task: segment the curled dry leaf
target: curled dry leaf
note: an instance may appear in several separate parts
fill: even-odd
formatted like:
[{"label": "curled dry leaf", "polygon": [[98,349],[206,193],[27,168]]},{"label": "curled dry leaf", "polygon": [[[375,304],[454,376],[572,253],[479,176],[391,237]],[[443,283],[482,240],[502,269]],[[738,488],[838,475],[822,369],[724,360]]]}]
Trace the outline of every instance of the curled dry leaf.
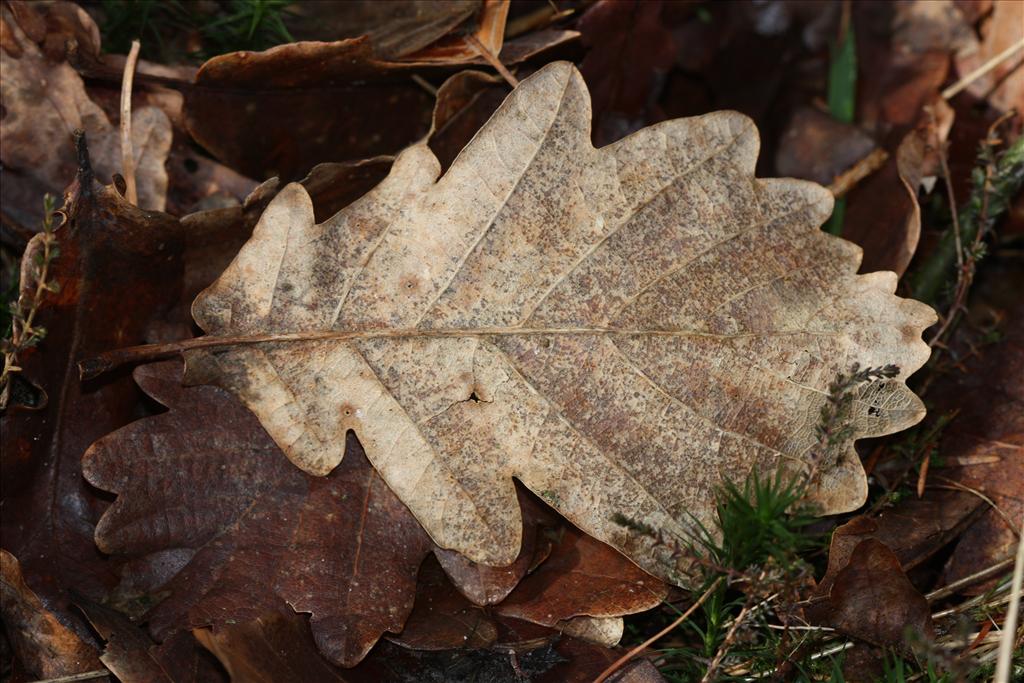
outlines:
[{"label": "curled dry leaf", "polygon": [[[935,320],[931,308],[896,296],[892,273],[856,274],[860,249],[816,229],[831,210],[831,196],[820,186],[795,180],[754,180],[758,133],[746,117],[729,112],[665,123],[597,151],[590,143],[590,99],[578,71],[556,61],[522,83],[439,180],[436,158],[422,143],[401,154],[382,184],[323,224],[315,224],[308,194],[299,184],[289,185],[271,202],[239,256],[194,304],[194,316],[210,337],[186,344],[186,379],[225,387],[240,396],[293,463],[311,474],[326,475],[342,461],[345,431],[355,430],[371,462],[438,544],[484,564],[507,565],[519,554],[521,523],[512,477],[517,478],[575,524],[661,577],[679,580],[650,542],[611,521],[616,512],[647,522],[677,537],[689,537],[694,519],[714,527],[714,487],[723,477],[740,478],[753,468],[807,469],[816,438],[814,427],[830,381],[853,366],[898,365],[900,378],[862,387],[850,417],[852,438],[890,433],[920,421],[925,408],[902,381],[929,357],[920,332]],[[857,508],[866,496],[865,476],[850,441],[824,465],[813,497],[826,513]]]},{"label": "curled dry leaf", "polygon": [[844,223],[843,236],[864,248],[863,271],[890,270],[902,276],[916,252],[921,232],[921,210],[918,198],[924,178],[941,175],[940,154],[954,121],[954,111],[942,100],[937,97],[921,115],[919,125],[900,140],[894,154],[882,169],[853,191]]},{"label": "curled dry leaf", "polygon": [[584,531],[622,551],[651,573],[678,580],[652,544],[611,521],[617,512],[686,538],[695,519],[714,527],[713,488],[724,478],[741,479],[753,468],[805,469],[817,440],[814,427],[831,381],[852,366],[899,365],[900,377],[862,387],[849,417],[852,438],[821,464],[821,485],[812,495],[826,513],[853,509],[866,497],[866,480],[851,439],[894,432],[920,421],[925,409],[903,382],[930,353],[919,333],[935,320],[930,308],[894,296],[895,276],[885,273],[856,276],[861,250],[816,229],[831,211],[831,195],[811,182],[753,179],[758,139],[750,120],[732,111],[666,122],[599,150],[590,145],[590,98],[575,67],[556,61],[517,87],[440,179],[437,159],[424,144],[403,151],[381,185],[321,225],[315,224],[309,196],[300,185],[288,185],[268,206],[249,241],[218,281],[196,300],[192,313],[210,338],[185,344],[188,380],[226,387],[242,398],[296,466],[324,476],[342,462],[346,431],[355,430],[371,463],[438,544],[489,565],[508,565],[520,554],[521,520],[512,479],[517,478]]},{"label": "curled dry leaf", "polygon": [[2,614],[5,634],[16,654],[19,662],[35,677],[48,679],[102,669],[96,650],[54,616],[25,582],[17,559],[5,550],[0,550],[0,610]]},{"label": "curled dry leaf", "polygon": [[934,632],[928,601],[916,589],[904,573],[896,556],[886,545],[876,539],[867,539],[859,543],[850,555],[849,561],[832,579],[821,586],[825,599],[808,607],[807,614],[813,623],[834,628],[843,633],[879,646],[905,647],[908,632],[916,633],[918,637],[933,638]]},{"label": "curled dry leaf", "polygon": [[897,556],[904,571],[909,571],[926,560],[952,540],[960,536],[983,512],[983,501],[965,492],[929,490],[923,499],[909,498],[886,510],[876,517],[858,516],[837,528],[833,534],[829,552],[828,567],[821,585],[828,586],[838,572],[848,564],[855,548],[864,540],[871,538],[883,543]]},{"label": "curled dry leaf", "polygon": [[83,457],[84,476],[95,486],[121,495],[97,526],[96,542],[105,552],[136,557],[133,581],[147,592],[170,595],[149,613],[150,627],[160,639],[178,629],[254,619],[265,613],[291,608],[312,614],[311,625],[320,649],[330,660],[349,666],[360,660],[384,631],[399,631],[412,607],[418,566],[432,546],[423,531],[368,464],[353,440],[344,466],[325,478],[310,477],[291,466],[251,414],[227,393],[213,387],[182,388],[179,381],[179,365],[173,362],[137,369],[135,376],[145,392],[171,409],[166,413],[138,421],[96,442]]},{"label": "curled dry leaf", "polygon": [[[5,212],[14,212],[12,218],[23,227],[34,229],[40,221],[39,199],[45,191],[58,195],[75,173],[76,159],[71,141],[73,130],[82,129],[87,133],[95,169],[99,178],[107,181],[121,170],[120,132],[103,111],[88,95],[81,77],[63,58],[63,37],[74,37],[46,30],[47,4],[29,5],[17,19],[5,3],[0,11],[4,39],[0,51],[0,66],[3,72],[0,88],[5,113],[0,123],[1,158],[3,163]],[[133,110],[132,140],[138,184],[139,206],[147,209],[164,210],[169,176],[164,166],[170,149],[172,136],[170,121],[160,109],[146,106]],[[54,12],[69,5],[75,9],[82,30],[94,34],[98,46],[98,30],[85,12],[70,3],[59,3]],[[28,21],[27,17],[43,23],[41,44],[24,30],[17,20]],[[58,60],[46,55],[46,46],[57,42],[61,48]]]}]

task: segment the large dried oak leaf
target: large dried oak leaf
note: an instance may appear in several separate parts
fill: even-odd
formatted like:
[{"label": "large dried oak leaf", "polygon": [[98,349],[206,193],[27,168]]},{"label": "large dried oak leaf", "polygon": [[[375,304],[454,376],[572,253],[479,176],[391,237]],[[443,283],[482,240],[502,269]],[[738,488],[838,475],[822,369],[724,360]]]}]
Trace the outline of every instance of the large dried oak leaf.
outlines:
[{"label": "large dried oak leaf", "polygon": [[312,204],[301,185],[289,185],[270,203],[251,238],[225,273],[194,302],[194,317],[210,337],[186,353],[189,381],[215,384],[237,393],[296,466],[323,476],[340,464],[347,430],[356,432],[370,461],[437,543],[488,565],[510,564],[520,548],[521,520],[512,479],[517,478],[587,533],[619,549],[650,572],[671,579],[651,542],[613,523],[615,512],[643,520],[672,534],[687,535],[695,519],[712,524],[714,484],[758,468],[804,469],[816,444],[815,427],[830,381],[853,365],[899,365],[899,378],[862,386],[850,416],[852,437],[824,467],[814,497],[828,513],[860,506],[867,488],[851,439],[888,434],[918,422],[925,410],[903,381],[929,357],[919,334],[935,317],[923,304],[894,297],[895,274],[856,275],[861,249],[817,230],[832,208],[831,194],[808,181],[754,179],[759,137],[750,120],[734,111],[663,122],[599,150],[590,144],[590,99],[577,69],[559,61],[538,71],[511,94],[440,179],[438,161],[424,144],[409,148],[397,158],[389,176],[369,193],[322,224],[314,224]]}]

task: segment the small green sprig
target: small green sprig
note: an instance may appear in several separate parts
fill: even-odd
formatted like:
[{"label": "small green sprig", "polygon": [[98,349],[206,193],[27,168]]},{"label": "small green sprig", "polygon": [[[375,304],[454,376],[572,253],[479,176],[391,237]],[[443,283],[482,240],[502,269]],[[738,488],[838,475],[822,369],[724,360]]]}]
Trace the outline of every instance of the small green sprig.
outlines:
[{"label": "small green sprig", "polygon": [[12,376],[23,369],[18,364],[18,353],[36,346],[46,337],[46,329],[35,322],[46,295],[60,292],[59,284],[49,279],[51,265],[61,254],[55,235],[56,199],[48,193],[43,199],[44,209],[43,229],[37,238],[40,243],[39,247],[32,250],[28,276],[36,285],[27,292],[24,286],[18,299],[10,305],[11,320],[11,337],[2,341],[2,349],[4,356],[3,370],[0,376],[0,410],[5,410],[10,399]]}]

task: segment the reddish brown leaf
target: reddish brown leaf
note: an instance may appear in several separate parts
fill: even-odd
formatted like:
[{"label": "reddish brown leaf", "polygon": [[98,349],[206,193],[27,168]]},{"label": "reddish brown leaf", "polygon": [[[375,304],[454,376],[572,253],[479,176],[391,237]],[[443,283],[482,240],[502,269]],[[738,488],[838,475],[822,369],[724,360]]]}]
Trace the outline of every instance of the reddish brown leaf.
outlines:
[{"label": "reddish brown leaf", "polygon": [[[179,222],[163,214],[142,211],[128,204],[113,188],[96,185],[85,159],[79,176],[66,198],[67,223],[54,234],[61,253],[51,265],[48,279],[60,286],[58,293],[45,295],[36,323],[48,331],[43,343],[20,354],[18,364],[24,369],[17,381],[21,387],[38,386],[38,390],[24,390],[20,406],[17,395],[0,421],[3,445],[2,535],[4,547],[20,558],[27,583],[66,624],[80,623],[78,615],[69,611],[65,590],[73,588],[93,599],[101,599],[115,580],[110,565],[93,544],[93,527],[107,503],[81,478],[80,457],[92,441],[134,419],[140,394],[128,375],[120,373],[99,381],[80,382],[75,364],[80,358],[112,345],[144,342],[149,321],[163,318],[177,303],[182,274],[182,243]],[[23,291],[34,291],[35,283],[28,268],[22,281]],[[32,263],[41,236],[29,245],[25,263]],[[87,636],[87,628],[80,624],[80,633]]]},{"label": "reddish brown leaf", "polygon": [[0,603],[5,631],[21,664],[37,678],[53,678],[103,669],[95,649],[81,639],[52,614],[25,582],[17,559],[6,551],[0,549]]},{"label": "reddish brown leaf", "polygon": [[[504,622],[521,620],[547,627],[564,628],[567,621],[577,617],[616,617],[649,609],[660,603],[667,595],[666,585],[641,570],[612,548],[584,534],[548,511],[539,512],[555,522],[538,537],[552,539],[550,550],[540,545],[541,558],[535,569],[515,586],[506,599],[496,603],[488,610],[481,610],[456,589],[442,571],[438,563],[428,559],[421,569],[416,605],[401,634],[390,637],[393,641],[411,649],[442,650],[464,645],[479,648],[493,644],[498,637]],[[541,504],[530,499],[524,507],[527,518],[536,516],[531,510]],[[463,585],[462,593],[470,594]]]},{"label": "reddish brown leaf", "polygon": [[558,622],[579,616],[616,617],[649,609],[659,604],[667,595],[667,586],[640,569],[612,548],[586,535],[571,525],[565,525],[548,558],[522,582],[496,609],[500,614],[554,627]]},{"label": "reddish brown leaf", "polygon": [[166,413],[139,421],[96,442],[86,454],[83,465],[88,481],[120,496],[99,524],[95,540],[104,551],[139,558],[161,558],[177,564],[169,573],[159,562],[137,563],[133,580],[154,592],[167,592],[170,596],[150,613],[150,627],[159,638],[178,630],[254,619],[268,612],[291,608],[312,613],[311,625],[319,647],[329,659],[350,666],[360,660],[384,631],[399,631],[412,605],[417,567],[432,546],[418,524],[373,471],[353,438],[348,446],[352,462],[324,478],[306,476],[287,461],[253,416],[226,392],[210,387],[181,388],[176,363],[138,368],[135,378],[147,393],[171,409]]},{"label": "reddish brown leaf", "polygon": [[834,628],[843,633],[880,646],[904,646],[908,631],[931,638],[934,633],[930,610],[926,599],[914,587],[901,569],[899,560],[889,548],[877,540],[867,539],[858,544],[851,554],[848,564],[836,573],[824,600],[807,607],[807,614],[813,623]]}]

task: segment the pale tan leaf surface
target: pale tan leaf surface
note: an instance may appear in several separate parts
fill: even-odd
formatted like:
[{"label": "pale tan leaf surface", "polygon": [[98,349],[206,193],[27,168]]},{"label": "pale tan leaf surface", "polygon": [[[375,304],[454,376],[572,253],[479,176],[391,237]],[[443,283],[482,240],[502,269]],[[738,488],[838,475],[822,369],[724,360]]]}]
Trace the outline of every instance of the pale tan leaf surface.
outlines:
[{"label": "pale tan leaf surface", "polygon": [[[512,479],[517,478],[580,528],[623,552],[650,572],[671,579],[651,543],[611,521],[617,512],[675,534],[689,534],[694,518],[713,526],[713,489],[723,478],[742,479],[750,469],[806,469],[828,383],[851,366],[899,365],[898,379],[865,385],[851,414],[854,439],[891,433],[920,421],[925,409],[903,382],[930,354],[919,334],[935,317],[923,304],[894,297],[895,274],[856,275],[861,249],[817,229],[832,211],[831,194],[814,183],[753,178],[759,138],[751,120],[733,111],[664,122],[599,150],[590,143],[591,100],[575,67],[556,61],[522,82],[440,178],[438,160],[423,144],[404,150],[381,185],[322,224],[314,224],[311,201],[302,186],[290,184],[269,204],[252,237],[218,281],[196,299],[192,313],[208,335],[246,338],[186,354],[190,382],[217,384],[238,394],[294,463],[311,474],[326,475],[342,460],[346,431],[355,430],[371,462],[438,544],[484,564],[510,565],[520,549],[521,521]],[[824,468],[815,497],[826,513],[853,509],[864,501],[867,481],[851,442]]]}]

